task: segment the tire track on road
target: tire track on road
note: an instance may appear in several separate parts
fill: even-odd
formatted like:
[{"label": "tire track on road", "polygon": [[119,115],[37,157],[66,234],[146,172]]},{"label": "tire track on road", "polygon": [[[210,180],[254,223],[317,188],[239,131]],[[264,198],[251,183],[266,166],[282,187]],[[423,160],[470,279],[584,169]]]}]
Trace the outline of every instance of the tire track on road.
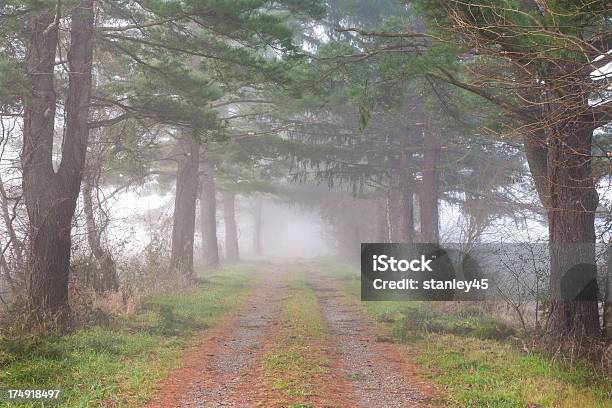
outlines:
[{"label": "tire track on road", "polygon": [[[261,347],[278,322],[279,306],[286,288],[286,277],[278,265],[273,265],[243,305],[226,321],[209,331],[205,331],[192,352],[186,355],[180,368],[174,372],[162,383],[159,391],[155,393],[156,397],[145,406],[146,408],[193,407],[253,407],[261,397],[257,395],[260,390],[257,386],[250,387],[248,383],[253,380],[250,374],[261,357]],[[248,394],[243,390],[251,390]]]},{"label": "tire track on road", "polygon": [[358,306],[349,302],[345,295],[332,284],[329,280],[315,274],[310,274],[310,282],[319,300],[320,309],[328,327],[331,342],[335,345],[336,355],[342,375],[350,380],[356,403],[363,407],[372,408],[391,408],[432,407],[431,398],[423,391],[424,385],[423,381],[410,377],[396,349],[391,344],[383,344],[376,341],[376,336],[367,329],[362,321],[362,315]]}]

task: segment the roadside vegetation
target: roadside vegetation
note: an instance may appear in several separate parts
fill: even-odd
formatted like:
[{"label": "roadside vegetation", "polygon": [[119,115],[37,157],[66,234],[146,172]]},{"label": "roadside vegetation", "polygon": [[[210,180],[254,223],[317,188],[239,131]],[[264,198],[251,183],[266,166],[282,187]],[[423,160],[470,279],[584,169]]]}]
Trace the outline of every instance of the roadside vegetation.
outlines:
[{"label": "roadside vegetation", "polygon": [[[442,303],[381,301],[377,302],[360,302],[364,311],[380,331],[379,340],[397,343],[406,359],[416,363],[419,373],[434,382],[442,392],[440,403],[445,406],[462,407],[564,407],[600,408],[611,407],[612,401],[612,379],[597,368],[583,361],[570,361],[561,355],[554,358],[548,357],[535,350],[527,349],[518,329],[487,314],[474,305],[463,306],[455,302],[451,311]],[[360,284],[358,271],[348,264],[324,262],[320,269],[332,277],[345,293],[356,301],[360,299]]]},{"label": "roadside vegetation", "polygon": [[320,393],[321,378],[329,371],[329,362],[324,353],[322,346],[326,339],[326,329],[319,310],[318,301],[312,288],[306,283],[304,273],[295,272],[290,282],[287,294],[282,304],[282,314],[279,331],[273,340],[274,347],[265,354],[263,361],[264,372],[272,388],[280,390],[284,396],[283,404],[291,403],[298,407],[309,407],[303,403],[309,401],[315,395]]},{"label": "roadside vegetation", "polygon": [[[178,366],[183,350],[191,345],[196,333],[214,325],[225,315],[233,310],[248,293],[253,281],[253,276],[257,269],[257,264],[245,263],[217,271],[191,290],[171,293],[151,295],[143,299],[134,313],[121,316],[108,316],[107,321],[63,335],[51,334],[43,336],[22,334],[14,335],[7,333],[0,335],[0,387],[52,389],[60,388],[65,391],[59,407],[79,407],[110,406],[133,407],[146,400],[158,382],[172,369]],[[44,406],[39,403],[19,406]]]}]

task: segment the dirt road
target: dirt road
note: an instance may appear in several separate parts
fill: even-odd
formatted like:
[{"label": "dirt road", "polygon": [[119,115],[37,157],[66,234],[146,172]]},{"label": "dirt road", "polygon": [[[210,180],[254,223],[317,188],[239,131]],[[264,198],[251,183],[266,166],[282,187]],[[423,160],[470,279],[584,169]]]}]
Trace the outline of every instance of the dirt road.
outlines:
[{"label": "dirt road", "polygon": [[[156,394],[146,407],[360,407],[376,408],[430,406],[432,387],[415,376],[408,362],[403,361],[393,344],[377,341],[358,305],[346,297],[333,283],[315,270],[317,264],[303,263],[299,264],[276,264],[237,311],[213,328],[202,333],[193,349],[185,355],[181,367],[160,384]],[[307,284],[313,290],[318,302],[318,308],[327,331],[324,344],[313,345],[311,353],[323,354],[321,371],[313,381],[316,391],[308,395],[285,395],[282,389],[270,383],[263,368],[266,352],[274,347],[274,339],[279,327],[283,304],[289,282],[285,270],[301,268]]]}]

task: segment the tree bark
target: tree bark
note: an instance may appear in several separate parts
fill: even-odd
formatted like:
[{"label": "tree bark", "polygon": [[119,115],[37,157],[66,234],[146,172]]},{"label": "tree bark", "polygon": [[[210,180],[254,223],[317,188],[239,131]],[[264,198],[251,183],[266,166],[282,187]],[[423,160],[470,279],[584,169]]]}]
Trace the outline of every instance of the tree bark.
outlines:
[{"label": "tree bark", "polygon": [[594,217],[598,202],[598,196],[593,179],[591,163],[592,129],[583,127],[579,118],[577,120],[553,127],[549,141],[548,158],[548,177],[550,189],[550,207],[548,211],[551,266],[551,289],[555,300],[552,304],[550,332],[557,336],[564,334],[581,337],[599,337],[600,333],[597,298],[597,272],[595,256],[595,236]]},{"label": "tree bark", "polygon": [[227,262],[235,262],[240,259],[238,242],[237,227],[235,217],[235,193],[228,191],[223,191],[223,205],[225,229],[225,249]]},{"label": "tree bark", "polygon": [[214,269],[219,267],[219,255],[217,235],[216,204],[216,188],[214,176],[214,165],[205,157],[201,164],[201,170],[200,215],[201,230],[202,236],[202,246],[204,266],[207,269]]},{"label": "tree bark", "polygon": [[[562,78],[560,82],[548,81],[549,93],[534,94],[532,90],[520,91],[525,100],[539,101],[543,109],[541,123],[531,124],[524,136],[525,153],[539,198],[546,211],[548,221],[550,250],[550,286],[553,298],[547,330],[552,340],[556,342],[565,337],[597,337],[601,335],[598,316],[595,247],[596,238],[594,222],[598,199],[591,166],[592,152],[593,117],[588,115],[589,110],[587,92],[580,88],[584,85],[584,79],[567,77],[567,73],[580,74],[576,67],[567,66],[560,75],[548,71],[548,76]],[[558,95],[555,99],[556,90],[563,90],[564,95]],[[546,118],[558,118],[552,123],[548,123]]]},{"label": "tree bark", "polygon": [[548,177],[548,143],[545,129],[537,129],[526,134],[523,138],[524,151],[539,199],[545,209],[550,208],[550,187]]},{"label": "tree bark", "polygon": [[440,159],[441,147],[438,133],[432,130],[431,126],[427,126],[424,136],[423,150],[422,181],[419,196],[419,202],[421,242],[428,243],[439,243],[439,212],[438,203],[440,176]]},{"label": "tree bark", "polygon": [[24,123],[21,161],[23,174],[23,193],[30,224],[29,257],[30,262],[27,280],[27,297],[32,314],[41,321],[52,318],[60,322],[69,316],[68,295],[68,283],[71,241],[71,223],[79,193],[85,159],[88,134],[88,119],[91,96],[91,83],[94,24],[94,0],[81,0],[72,13],[70,35],[68,87],[65,108],[65,131],[61,149],[62,157],[58,172],[54,172],[52,151],[57,97],[54,84],[54,67],[58,42],[58,28],[61,11],[58,3],[56,10],[48,10],[30,18],[26,24],[26,55],[24,63],[30,86],[24,98]]},{"label": "tree bark", "polygon": [[193,261],[194,240],[196,213],[196,204],[198,192],[198,180],[200,144],[194,137],[185,135],[180,144],[182,153],[178,161],[175,203],[174,210],[170,267],[171,273],[177,273],[191,278],[194,274]]},{"label": "tree bark", "polygon": [[259,194],[255,195],[254,216],[254,228],[253,245],[255,255],[260,255],[262,251],[262,217],[263,197]]}]

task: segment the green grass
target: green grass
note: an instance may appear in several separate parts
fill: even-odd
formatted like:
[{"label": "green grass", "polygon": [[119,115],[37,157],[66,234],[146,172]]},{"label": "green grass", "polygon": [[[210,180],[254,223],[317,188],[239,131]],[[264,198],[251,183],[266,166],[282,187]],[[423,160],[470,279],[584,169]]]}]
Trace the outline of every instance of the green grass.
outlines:
[{"label": "green grass", "polygon": [[[421,302],[361,302],[362,306],[374,323],[383,326],[407,357],[416,362],[423,376],[434,382],[443,393],[442,405],[456,407],[530,407],[579,407],[583,408],[612,407],[612,378],[583,363],[570,363],[549,358],[536,352],[524,353],[516,344],[516,334],[512,328],[471,308],[462,308],[450,313],[443,313],[432,304]],[[320,269],[334,278],[339,286],[353,299],[358,300],[360,295],[359,274],[352,266],[335,263],[322,263]]]},{"label": "green grass", "polygon": [[594,407],[612,407],[611,391],[612,381],[603,377],[582,364],[569,364],[548,359],[535,353],[527,354],[518,352],[512,345],[492,341],[453,335],[433,334],[415,344],[412,348],[417,350],[417,361],[425,370],[426,375],[446,387],[449,405],[465,407],[577,407],[585,408]]},{"label": "green grass", "polygon": [[[144,300],[139,311],[130,316],[114,319],[110,324],[76,331],[62,336],[50,335],[45,337],[23,336],[16,338],[0,337],[0,387],[21,389],[34,388],[62,388],[65,392],[60,407],[95,407],[107,404],[125,407],[136,406],[147,398],[157,382],[179,363],[182,350],[189,346],[197,332],[216,323],[222,316],[232,310],[248,292],[250,279],[257,266],[252,264],[243,264],[222,270],[210,277],[209,281],[186,293],[167,294],[152,296]],[[43,406],[40,402],[18,406]]]},{"label": "green grass", "polygon": [[[295,273],[290,281],[288,291],[282,305],[281,328],[274,340],[274,347],[265,354],[263,362],[265,374],[273,387],[282,391],[287,397],[306,397],[315,393],[316,379],[328,371],[328,362],[318,347],[326,338],[325,326],[320,313],[317,299],[311,287],[305,282],[303,274]],[[295,407],[307,407],[310,405],[296,404]]]}]

